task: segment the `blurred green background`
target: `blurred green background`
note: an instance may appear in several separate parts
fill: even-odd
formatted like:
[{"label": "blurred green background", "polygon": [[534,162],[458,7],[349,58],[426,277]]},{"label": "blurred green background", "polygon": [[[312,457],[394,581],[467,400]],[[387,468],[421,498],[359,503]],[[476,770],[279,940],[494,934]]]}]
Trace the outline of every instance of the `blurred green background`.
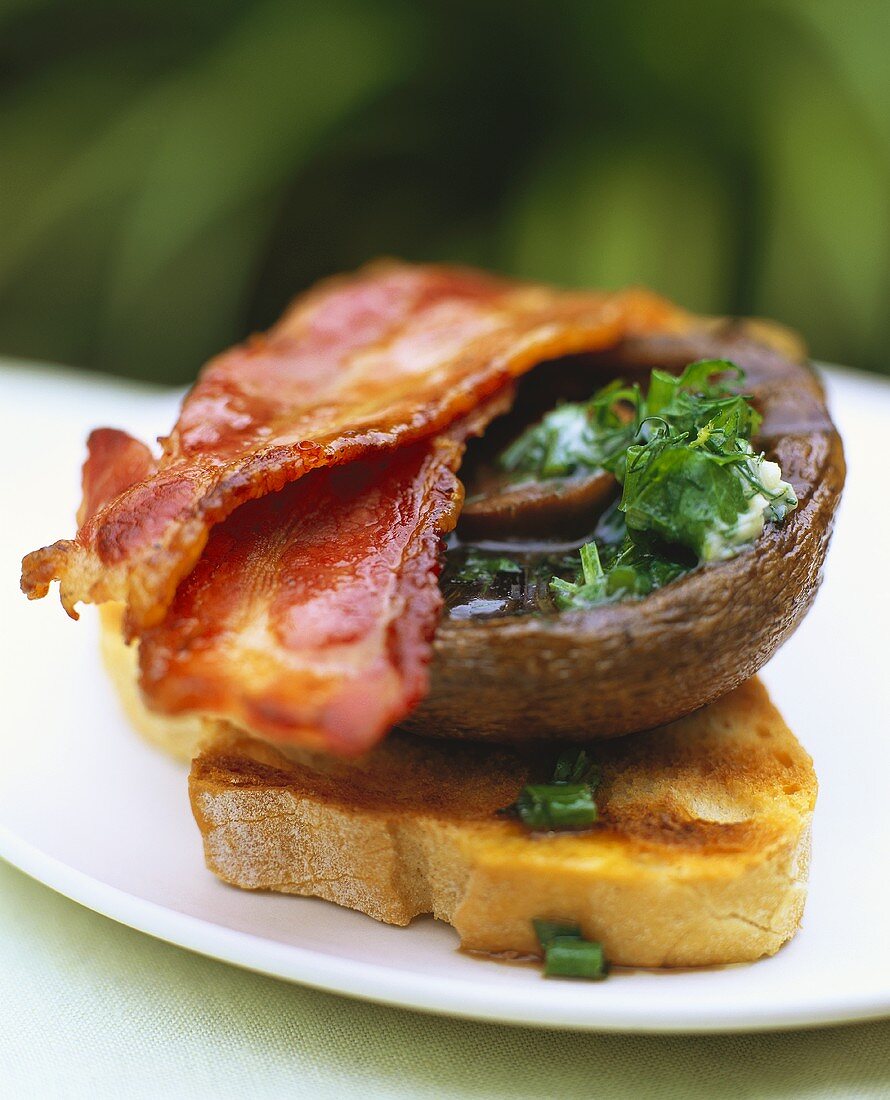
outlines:
[{"label": "blurred green background", "polygon": [[165,381],[188,380],[207,356],[272,320],[294,293],[320,277],[385,252],[414,259],[462,260],[530,277],[577,285],[649,284],[695,309],[772,315],[804,331],[816,356],[887,371],[890,250],[890,4],[825,0],[638,2],[436,0],[195,2],[3,0],[0,17],[0,351]]}]

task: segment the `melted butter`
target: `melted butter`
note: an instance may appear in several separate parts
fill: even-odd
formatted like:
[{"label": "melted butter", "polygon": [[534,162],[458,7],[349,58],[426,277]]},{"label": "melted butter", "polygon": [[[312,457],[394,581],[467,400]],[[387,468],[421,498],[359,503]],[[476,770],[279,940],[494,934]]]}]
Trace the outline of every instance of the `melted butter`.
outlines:
[{"label": "melted butter", "polygon": [[465,603],[457,604],[449,608],[450,616],[456,620],[485,617],[506,613],[512,609],[510,600],[499,599],[473,598]]}]

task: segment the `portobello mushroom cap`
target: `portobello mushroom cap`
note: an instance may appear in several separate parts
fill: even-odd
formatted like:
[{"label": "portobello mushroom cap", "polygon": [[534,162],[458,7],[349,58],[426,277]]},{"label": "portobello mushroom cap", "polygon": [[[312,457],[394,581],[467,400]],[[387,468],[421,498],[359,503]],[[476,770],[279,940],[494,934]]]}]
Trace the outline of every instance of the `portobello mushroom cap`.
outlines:
[{"label": "portobello mushroom cap", "polygon": [[799,506],[781,523],[767,523],[761,536],[731,560],[705,564],[648,596],[561,614],[467,619],[443,618],[435,640],[430,693],[402,725],[420,734],[509,742],[545,738],[581,741],[618,736],[671,722],[715,700],[755,674],[803,620],[816,594],[845,475],[843,446],[826,408],[822,386],[790,333],[762,322],[699,319],[686,333],[632,339],[590,360],[590,392],[611,377],[644,378],[653,367],[678,372],[689,362],[703,358],[729,358],[746,371],[745,387],[764,418],[755,446],[777,462],[798,496]]}]

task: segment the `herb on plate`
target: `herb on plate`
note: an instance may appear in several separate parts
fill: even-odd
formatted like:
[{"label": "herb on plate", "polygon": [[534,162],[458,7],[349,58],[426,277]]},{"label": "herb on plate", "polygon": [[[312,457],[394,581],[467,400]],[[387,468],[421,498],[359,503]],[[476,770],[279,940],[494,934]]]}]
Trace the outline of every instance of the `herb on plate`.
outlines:
[{"label": "herb on plate", "polygon": [[546,977],[592,980],[604,980],[608,974],[608,964],[600,942],[585,940],[578,925],[572,922],[535,919],[533,923],[536,936],[544,954],[544,972]]}]

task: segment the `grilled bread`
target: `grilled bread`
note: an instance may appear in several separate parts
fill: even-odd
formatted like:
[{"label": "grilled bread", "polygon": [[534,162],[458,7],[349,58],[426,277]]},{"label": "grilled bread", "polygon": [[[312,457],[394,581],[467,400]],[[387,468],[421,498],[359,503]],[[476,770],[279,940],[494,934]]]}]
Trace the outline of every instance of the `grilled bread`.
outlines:
[{"label": "grilled bread", "polygon": [[123,710],[133,726],[145,739],[172,756],[186,762],[191,761],[202,742],[217,727],[213,721],[196,715],[175,716],[159,715],[148,710],[143,701],[138,686],[138,645],[127,645],[122,637],[123,603],[109,602],[99,606],[101,656],[119,697]]},{"label": "grilled bread", "polygon": [[454,925],[465,949],[525,956],[539,951],[531,922],[536,917],[576,920],[588,938],[600,940],[613,963],[634,966],[693,966],[746,961],[774,953],[798,928],[805,900],[811,818],[817,790],[812,764],[755,678],[693,715],[658,730],[594,744],[590,752],[602,767],[598,823],[584,834],[536,835],[496,811],[512,803],[526,782],[546,779],[554,750],[429,740],[397,732],[365,758],[346,761],[295,750],[282,751],[220,722],[160,718],[146,711],[136,690],[134,652],[120,640],[113,609],[105,609],[104,654],[131,720],[156,744],[180,757],[196,752],[189,783],[193,812],[203,835],[207,866],[233,886],[321,897],[398,926],[429,913]]},{"label": "grilled bread", "polygon": [[220,877],[235,886],[322,897],[398,926],[428,912],[454,925],[466,950],[535,955],[534,917],[577,921],[586,937],[601,941],[612,962],[632,966],[692,966],[747,961],[773,953],[796,932],[803,910],[816,783],[810,758],[795,740],[758,681],[753,680],[693,716],[651,732],[595,744],[591,752],[602,768],[598,825],[581,834],[531,835],[522,824],[499,815],[527,782],[546,778],[553,755],[395,734],[362,760],[349,762],[288,751],[288,755],[232,729],[218,731],[193,762],[190,781],[191,806],[203,836],[207,865]]}]

